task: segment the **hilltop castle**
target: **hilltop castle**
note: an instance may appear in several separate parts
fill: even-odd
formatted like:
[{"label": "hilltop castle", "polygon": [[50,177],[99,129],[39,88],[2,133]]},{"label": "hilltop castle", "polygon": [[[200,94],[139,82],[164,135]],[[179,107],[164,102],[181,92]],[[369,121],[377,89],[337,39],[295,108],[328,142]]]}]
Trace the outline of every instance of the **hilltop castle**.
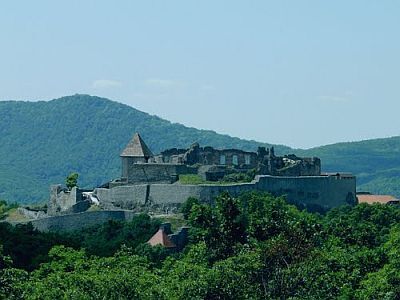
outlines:
[{"label": "hilltop castle", "polygon": [[173,183],[179,180],[179,175],[190,174],[197,174],[207,181],[216,181],[223,178],[226,174],[233,173],[244,172],[252,170],[261,175],[284,176],[317,176],[321,175],[321,163],[319,158],[300,158],[294,155],[286,155],[282,157],[275,156],[273,147],[269,149],[264,147],[259,147],[257,153],[244,151],[236,149],[225,149],[221,150],[210,147],[200,147],[198,143],[193,144],[189,149],[169,149],[162,152],[158,155],[153,155],[138,133],[136,133],[121,154],[122,164],[122,176],[120,180],[123,184],[158,183]]},{"label": "hilltop castle", "polygon": [[[52,186],[48,208],[48,215],[61,215],[85,211],[94,203],[99,205],[102,210],[109,211],[123,210],[157,212],[174,212],[189,197],[195,197],[204,202],[212,203],[215,197],[225,190],[234,196],[246,191],[256,190],[269,192],[275,195],[285,195],[289,201],[307,205],[316,205],[326,209],[347,203],[353,205],[356,201],[356,184],[355,177],[350,174],[321,174],[321,162],[319,158],[301,158],[294,155],[276,156],[273,148],[259,147],[257,152],[249,152],[236,149],[215,149],[211,147],[201,147],[196,143],[187,149],[168,149],[155,156],[137,132],[121,153],[122,171],[121,177],[93,190],[82,190],[74,187],[70,192],[64,189],[59,185]],[[252,182],[238,183],[221,183],[229,174],[256,174]],[[201,177],[204,184],[182,184],[179,179],[186,175]]]}]

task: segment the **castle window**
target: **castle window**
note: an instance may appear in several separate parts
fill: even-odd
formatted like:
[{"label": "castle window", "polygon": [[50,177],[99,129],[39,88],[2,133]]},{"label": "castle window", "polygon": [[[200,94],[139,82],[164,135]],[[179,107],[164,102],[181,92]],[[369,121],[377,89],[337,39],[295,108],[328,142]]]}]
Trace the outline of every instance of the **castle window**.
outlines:
[{"label": "castle window", "polygon": [[237,155],[233,155],[232,158],[232,164],[234,165],[238,165],[238,156]]},{"label": "castle window", "polygon": [[245,163],[246,165],[250,165],[250,155],[246,154],[244,157],[245,159]]},{"label": "castle window", "polygon": [[226,163],[226,159],[225,155],[221,155],[220,158],[220,163],[221,165],[225,165]]}]

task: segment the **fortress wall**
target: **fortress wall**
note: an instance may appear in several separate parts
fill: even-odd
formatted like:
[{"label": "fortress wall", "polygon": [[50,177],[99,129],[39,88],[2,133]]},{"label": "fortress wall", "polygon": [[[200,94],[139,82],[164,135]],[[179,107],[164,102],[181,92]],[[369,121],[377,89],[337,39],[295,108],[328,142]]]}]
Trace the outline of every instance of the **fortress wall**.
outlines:
[{"label": "fortress wall", "polygon": [[204,201],[209,203],[213,203],[213,202],[217,196],[223,192],[228,192],[230,195],[235,197],[244,192],[249,191],[255,190],[255,184],[253,183],[243,183],[243,184],[221,185],[202,185],[202,191],[201,189],[200,199]]},{"label": "fortress wall", "polygon": [[314,204],[319,205],[325,208],[329,208],[352,202],[355,198],[355,177],[320,176],[286,177],[267,176],[257,176],[253,182],[248,183],[225,185],[192,185],[170,184],[135,185],[127,186],[121,186],[110,189],[96,189],[98,197],[102,206],[107,209],[111,209],[115,208],[135,210],[146,207],[153,211],[166,211],[175,210],[190,197],[195,197],[204,202],[213,203],[216,196],[225,191],[229,193],[233,196],[237,196],[243,192],[256,190],[268,192],[278,196],[285,195],[289,201],[305,204]]},{"label": "fortress wall", "polygon": [[355,177],[318,176],[292,177],[259,176],[257,185],[257,189],[263,191],[268,191],[276,195],[286,195],[288,200],[306,204],[315,204],[320,205],[326,208],[338,206],[347,203],[350,192],[350,197],[355,197],[356,184]]},{"label": "fortress wall", "polygon": [[202,200],[203,202],[212,203],[217,195],[225,191],[229,192],[232,196],[236,196],[245,191],[250,191],[255,189],[254,183],[250,183],[246,184],[218,185],[180,185],[176,184],[174,185],[156,184],[150,185],[149,201],[150,205],[169,206],[178,206],[186,201],[190,197],[195,197]]},{"label": "fortress wall", "polygon": [[111,209],[117,207],[123,209],[134,209],[138,207],[142,206],[146,204],[148,189],[148,184],[140,184],[142,185],[120,186],[109,189],[102,188],[98,188],[95,190],[98,198],[102,207],[106,209]]},{"label": "fortress wall", "polygon": [[178,173],[177,165],[171,164],[148,164],[142,163],[144,164],[131,164],[127,167],[128,169],[127,175],[128,183],[149,183],[153,182],[164,183],[171,183],[175,181]]},{"label": "fortress wall", "polygon": [[202,189],[200,185],[185,185],[175,184],[171,185],[159,184],[150,184],[149,203],[151,205],[158,205],[162,206],[168,204],[180,204],[186,201],[188,197],[193,197],[200,198],[200,194]]},{"label": "fortress wall", "polygon": [[35,229],[45,232],[50,231],[71,231],[89,227],[99,225],[111,220],[127,221],[132,219],[135,213],[128,211],[94,211],[92,212],[85,212],[81,213],[58,216],[44,218],[31,221]]}]

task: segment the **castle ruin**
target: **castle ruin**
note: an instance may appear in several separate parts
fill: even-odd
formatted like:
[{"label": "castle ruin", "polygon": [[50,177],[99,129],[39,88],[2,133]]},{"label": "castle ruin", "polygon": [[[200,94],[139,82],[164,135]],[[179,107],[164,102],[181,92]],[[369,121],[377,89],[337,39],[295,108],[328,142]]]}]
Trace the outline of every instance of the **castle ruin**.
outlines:
[{"label": "castle ruin", "polygon": [[[48,209],[48,216],[56,216],[86,211],[93,203],[98,204],[101,209],[107,211],[126,210],[136,212],[144,212],[165,213],[176,212],[180,205],[190,197],[195,197],[204,202],[213,203],[216,196],[225,191],[234,196],[247,191],[264,191],[279,196],[285,196],[289,201],[305,205],[316,205],[326,209],[345,204],[356,204],[356,181],[354,175],[337,173],[331,174],[321,174],[321,162],[319,158],[301,158],[293,155],[276,156],[273,148],[259,147],[256,153],[234,149],[215,149],[211,147],[201,147],[196,143],[187,149],[168,149],[155,156],[137,132],[121,153],[122,171],[121,177],[93,190],[82,190],[74,187],[70,192],[58,185],[52,186]],[[233,174],[243,174],[250,173],[256,176],[249,182],[231,183],[223,182],[226,175]],[[201,184],[182,184],[179,179],[186,175],[194,175],[202,178],[205,182]]]}]

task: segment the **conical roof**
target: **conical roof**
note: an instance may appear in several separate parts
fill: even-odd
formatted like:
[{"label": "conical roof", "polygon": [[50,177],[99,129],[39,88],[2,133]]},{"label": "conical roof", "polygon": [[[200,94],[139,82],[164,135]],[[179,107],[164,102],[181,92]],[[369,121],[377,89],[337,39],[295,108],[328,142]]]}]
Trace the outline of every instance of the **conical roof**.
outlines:
[{"label": "conical roof", "polygon": [[133,137],[121,154],[120,156],[125,157],[151,157],[154,155],[153,154],[138,133],[135,133]]},{"label": "conical roof", "polygon": [[150,239],[147,243],[151,245],[152,246],[161,245],[167,248],[175,248],[176,246],[171,240],[167,234],[166,234],[162,228],[160,228]]}]

